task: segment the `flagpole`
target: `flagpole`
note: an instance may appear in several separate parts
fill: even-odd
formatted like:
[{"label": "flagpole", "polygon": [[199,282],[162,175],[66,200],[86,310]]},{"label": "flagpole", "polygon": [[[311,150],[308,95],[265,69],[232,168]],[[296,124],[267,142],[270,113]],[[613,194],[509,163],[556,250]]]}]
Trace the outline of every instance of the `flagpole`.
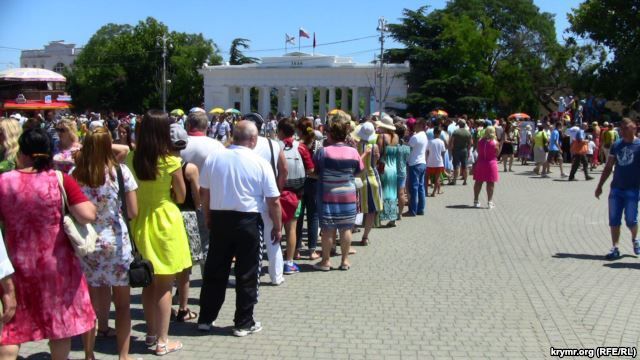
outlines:
[{"label": "flagpole", "polygon": [[288,52],[288,34],[285,34],[285,56]]}]

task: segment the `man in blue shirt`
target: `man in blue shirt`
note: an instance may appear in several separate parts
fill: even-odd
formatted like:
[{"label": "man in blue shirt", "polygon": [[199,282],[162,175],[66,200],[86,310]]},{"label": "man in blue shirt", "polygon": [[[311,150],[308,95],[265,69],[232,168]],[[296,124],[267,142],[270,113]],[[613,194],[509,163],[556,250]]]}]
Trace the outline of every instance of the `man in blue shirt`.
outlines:
[{"label": "man in blue shirt", "polygon": [[563,178],[567,177],[563,169],[563,160],[561,148],[562,147],[561,142],[562,122],[558,121],[552,131],[551,131],[549,143],[549,154],[548,152],[547,162],[543,165],[543,169],[542,173],[546,174],[550,173],[550,167],[553,163],[553,165],[558,164],[560,169],[561,177]]},{"label": "man in blue shirt", "polygon": [[640,140],[636,136],[636,125],[630,118],[624,118],[620,127],[623,138],[614,143],[611,148],[610,154],[595,192],[597,199],[602,193],[602,188],[615,166],[609,197],[609,221],[613,246],[611,250],[605,257],[609,260],[614,260],[620,257],[618,246],[621,222],[623,211],[625,216],[625,222],[631,233],[634,251],[636,255],[640,255],[640,240],[637,239],[638,205],[640,198]]}]

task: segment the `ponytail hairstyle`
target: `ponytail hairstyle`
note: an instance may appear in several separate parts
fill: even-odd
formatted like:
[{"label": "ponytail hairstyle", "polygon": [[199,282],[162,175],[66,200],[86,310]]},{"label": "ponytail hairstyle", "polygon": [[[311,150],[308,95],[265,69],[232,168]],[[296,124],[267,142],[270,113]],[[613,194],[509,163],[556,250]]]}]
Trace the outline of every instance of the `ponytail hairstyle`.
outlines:
[{"label": "ponytail hairstyle", "polygon": [[26,156],[30,157],[33,161],[33,168],[38,172],[46,171],[52,168],[52,151],[50,138],[45,130],[37,128],[38,129],[28,129],[23,132],[18,141],[19,147],[19,152]]},{"label": "ponytail hairstyle", "polygon": [[313,124],[311,120],[306,118],[304,118],[298,122],[297,127],[299,135],[304,144],[308,145],[312,143],[315,139],[315,132],[313,128]]}]

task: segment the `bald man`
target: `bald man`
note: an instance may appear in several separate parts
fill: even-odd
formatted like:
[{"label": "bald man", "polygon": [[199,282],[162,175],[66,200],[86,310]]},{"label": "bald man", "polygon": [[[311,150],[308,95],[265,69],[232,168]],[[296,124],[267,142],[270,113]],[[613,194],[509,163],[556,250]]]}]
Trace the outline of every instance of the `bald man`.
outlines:
[{"label": "bald man", "polygon": [[274,225],[267,241],[280,243],[282,226],[278,187],[270,164],[252,151],[258,141],[258,130],[254,123],[249,121],[240,121],[234,129],[233,144],[228,149],[209,155],[203,166],[200,178],[200,189],[203,208],[209,210],[204,220],[210,231],[210,245],[204,273],[200,299],[201,314],[198,320],[198,330],[209,331],[213,325],[223,304],[232,261],[235,255],[236,294],[237,298],[233,334],[242,337],[262,330],[261,324],[253,319],[253,309],[258,300],[258,291],[263,239],[263,221],[260,213],[267,213]]}]

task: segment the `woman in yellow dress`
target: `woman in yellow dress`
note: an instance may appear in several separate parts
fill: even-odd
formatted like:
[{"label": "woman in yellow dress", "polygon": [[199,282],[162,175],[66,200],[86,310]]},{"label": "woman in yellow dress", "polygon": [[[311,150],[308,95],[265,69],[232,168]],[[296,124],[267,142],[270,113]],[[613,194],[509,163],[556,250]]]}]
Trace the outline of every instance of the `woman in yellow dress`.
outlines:
[{"label": "woman in yellow dress", "polygon": [[139,211],[138,216],[132,222],[132,230],[135,243],[142,256],[154,265],[154,277],[151,285],[143,289],[142,297],[144,312],[147,327],[146,346],[156,346],[155,353],[161,355],[180,350],[183,345],[178,341],[168,341],[168,331],[171,313],[171,290],[176,275],[192,265],[188,242],[184,225],[180,211],[176,204],[185,201],[186,189],[181,169],[181,159],[170,154],[171,145],[170,138],[170,120],[166,113],[160,111],[152,110],[147,112],[138,127],[136,150],[129,157],[130,164],[139,185],[137,196]]}]

